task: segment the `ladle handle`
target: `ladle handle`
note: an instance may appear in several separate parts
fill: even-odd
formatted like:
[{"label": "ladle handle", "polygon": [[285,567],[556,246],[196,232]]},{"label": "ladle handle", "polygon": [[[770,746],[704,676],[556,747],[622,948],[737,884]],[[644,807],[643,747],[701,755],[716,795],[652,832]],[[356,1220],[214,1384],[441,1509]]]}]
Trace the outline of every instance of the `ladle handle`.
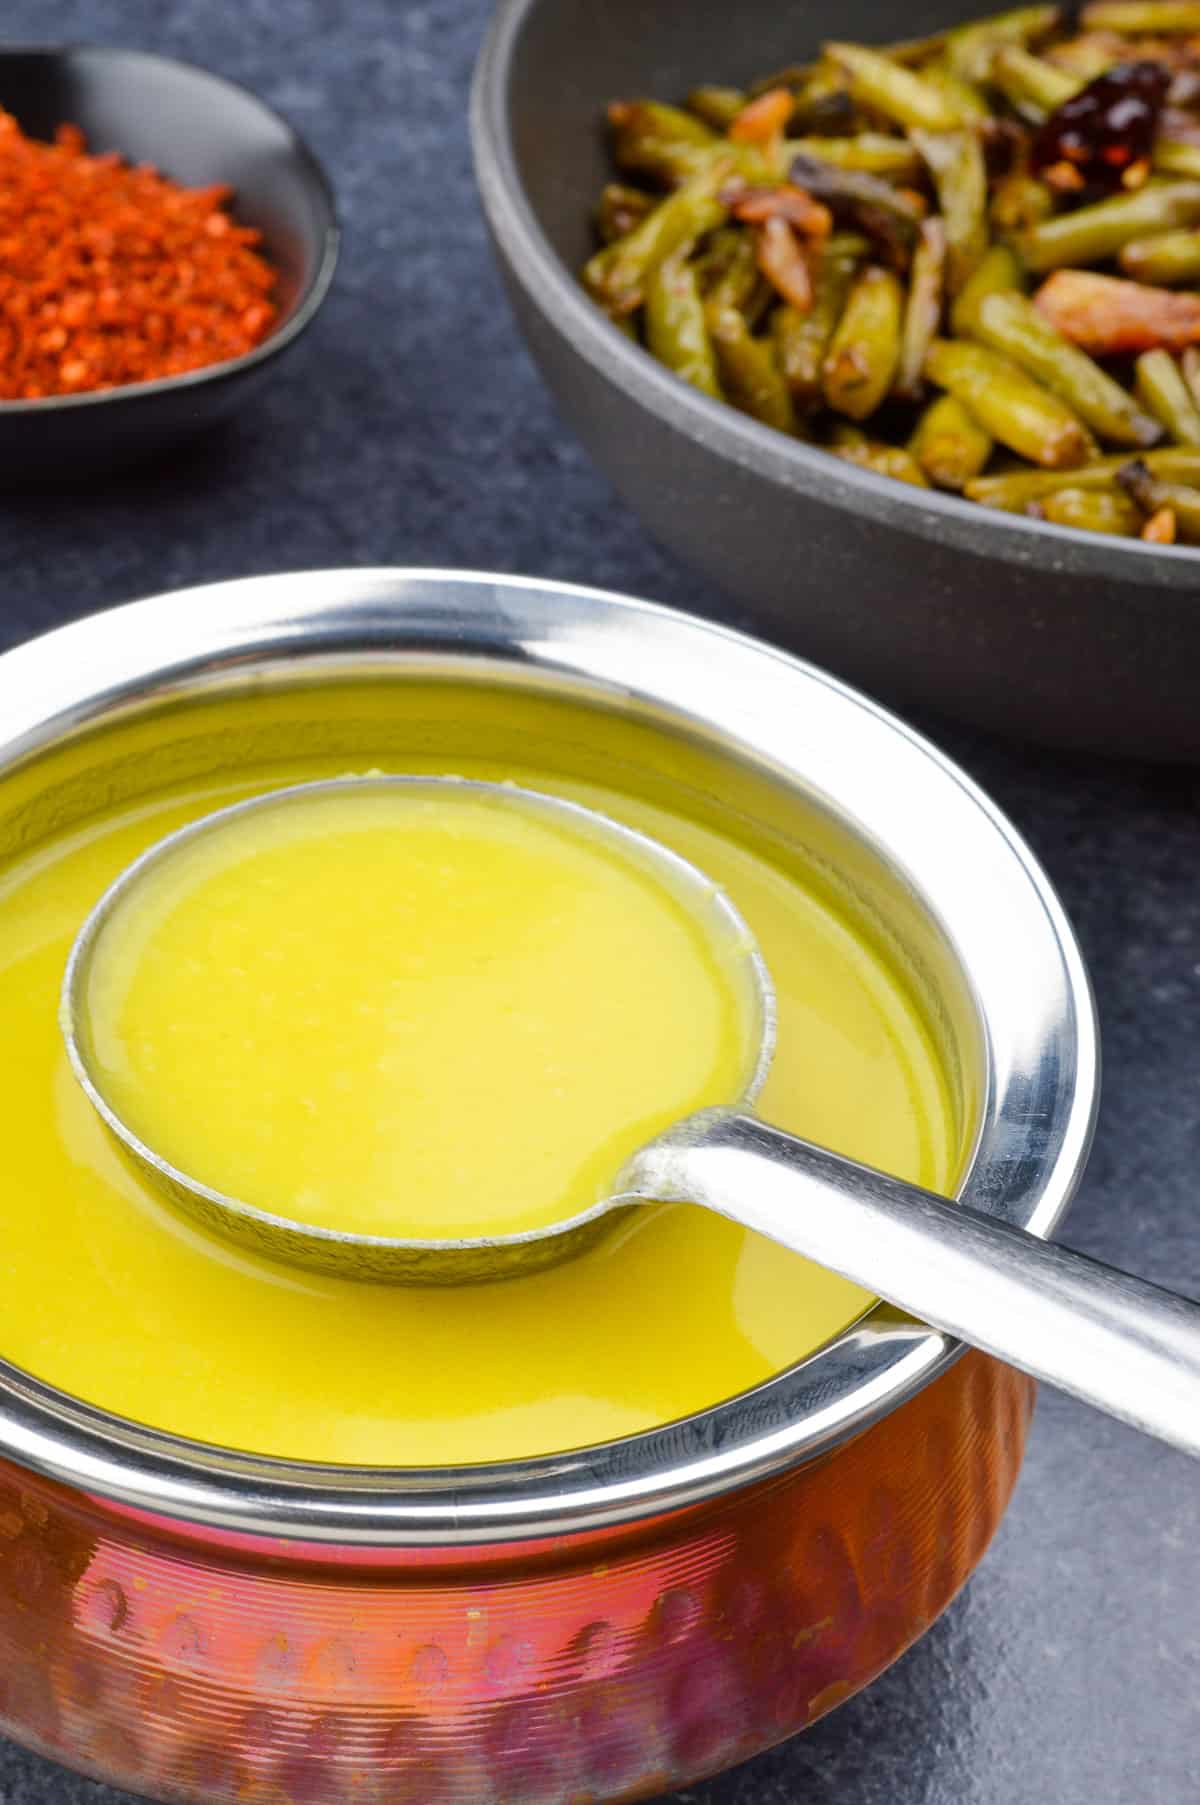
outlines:
[{"label": "ladle handle", "polygon": [[998,1220],[851,1161],[745,1116],[713,1111],[690,1118],[637,1153],[622,1176],[621,1190],[645,1197],[690,1200],[726,1216],[831,1269],[931,1324],[1193,1455],[1200,1455],[1200,1305]]}]

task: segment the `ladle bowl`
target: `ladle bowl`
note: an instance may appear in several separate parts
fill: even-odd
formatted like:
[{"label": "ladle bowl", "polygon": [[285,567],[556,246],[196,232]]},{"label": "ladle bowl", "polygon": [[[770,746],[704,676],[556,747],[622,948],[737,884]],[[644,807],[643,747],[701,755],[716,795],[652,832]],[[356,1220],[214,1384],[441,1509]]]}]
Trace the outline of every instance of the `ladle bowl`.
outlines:
[{"label": "ladle bowl", "polygon": [[293,785],[226,807],[167,835],[130,864],[100,897],[75,939],[64,977],[59,1021],[73,1073],[125,1157],[162,1195],[205,1227],[261,1254],[315,1271],[365,1281],[417,1284],[460,1284],[525,1275],[581,1253],[641,1198],[612,1195],[566,1215],[550,1227],[490,1236],[413,1237],[372,1235],[307,1223],[230,1194],[168,1159],[140,1133],[115,1100],[95,1044],[88,1000],[98,951],[153,876],[183,852],[245,817],[269,817],[339,791],[392,789],[428,798],[466,792],[580,832],[621,861],[643,871],[684,903],[739,992],[744,1025],[743,1081],[727,1103],[742,1110],[753,1106],[769,1071],[775,1045],[776,1013],[773,985],[750,929],[721,887],[693,864],[649,836],[581,804],[516,785],[450,776],[370,775]]}]

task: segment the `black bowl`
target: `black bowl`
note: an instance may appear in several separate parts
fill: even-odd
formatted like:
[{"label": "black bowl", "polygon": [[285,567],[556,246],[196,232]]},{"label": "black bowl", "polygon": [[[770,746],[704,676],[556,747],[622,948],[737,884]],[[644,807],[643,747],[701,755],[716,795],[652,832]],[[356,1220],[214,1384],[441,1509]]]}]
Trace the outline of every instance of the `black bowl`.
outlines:
[{"label": "black bowl", "polygon": [[268,368],[310,323],[330,286],[337,257],[338,231],[330,185],[315,158],[288,123],[246,89],[198,67],[139,51],[85,46],[0,50],[0,103],[30,136],[49,138],[60,123],[78,123],[93,151],[117,150],[132,163],[149,163],[185,186],[232,185],[237,219],[263,232],[263,252],[277,268],[279,316],[269,336],[249,354],[183,375],[96,392],[37,400],[0,402],[0,482],[71,480],[150,456],[229,415],[266,375]]},{"label": "black bowl", "polygon": [[[641,95],[677,98],[699,81],[738,82],[808,55],[835,28],[827,9],[745,0],[503,0],[477,67],[472,112],[476,168],[488,223],[523,331],[555,397],[592,456],[660,540],[744,603],[760,631],[896,701],[928,705],[1001,731],[1083,748],[1163,758],[1200,759],[1200,555],[1187,548],[1161,548],[1061,528],[879,478],[770,430],[688,387],[619,333],[582,293],[575,275],[591,248],[590,212],[608,169],[601,122],[608,99]],[[996,7],[970,0],[962,12],[945,0],[841,0],[835,35],[871,43],[917,35]]]}]

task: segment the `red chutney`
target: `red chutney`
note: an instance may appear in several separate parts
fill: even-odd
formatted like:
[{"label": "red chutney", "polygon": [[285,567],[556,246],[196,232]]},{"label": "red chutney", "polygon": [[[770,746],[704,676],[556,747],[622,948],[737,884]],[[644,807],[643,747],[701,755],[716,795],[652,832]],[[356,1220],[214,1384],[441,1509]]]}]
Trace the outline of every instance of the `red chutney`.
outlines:
[{"label": "red chutney", "polygon": [[99,390],[181,374],[245,354],[265,338],[278,313],[272,294],[277,274],[257,249],[262,234],[237,223],[228,209],[232,191],[220,185],[192,191],[174,184],[149,167],[132,167],[116,153],[89,155],[80,128],[63,124],[50,144],[26,138],[12,115],[0,111],[0,400],[22,400]]}]

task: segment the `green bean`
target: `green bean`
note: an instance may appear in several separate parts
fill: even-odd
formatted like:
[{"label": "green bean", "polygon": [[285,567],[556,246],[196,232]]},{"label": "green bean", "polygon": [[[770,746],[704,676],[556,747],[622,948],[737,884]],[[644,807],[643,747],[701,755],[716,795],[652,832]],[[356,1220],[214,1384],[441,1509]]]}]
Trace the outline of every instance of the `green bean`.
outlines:
[{"label": "green bean", "polygon": [[1183,351],[1180,361],[1181,372],[1194,402],[1200,408],[1200,350],[1195,346],[1190,346]]},{"label": "green bean", "polygon": [[1160,138],[1153,147],[1152,160],[1155,170],[1161,173],[1200,179],[1200,145],[1186,142],[1177,142]]},{"label": "green bean", "polygon": [[787,170],[795,156],[811,157],[839,167],[907,180],[917,177],[921,169],[921,158],[904,138],[877,132],[865,131],[849,137],[805,137],[785,141],[782,147],[781,166]]},{"label": "green bean", "polygon": [[951,71],[942,61],[919,68],[918,72],[926,83],[936,89],[964,124],[979,123],[990,118],[993,110],[980,88]]},{"label": "green bean", "polygon": [[1123,272],[1132,279],[1159,286],[1194,285],[1200,278],[1200,230],[1181,229],[1147,238],[1135,240],[1123,247],[1119,255],[1119,261]]},{"label": "green bean", "polygon": [[1053,5],[1031,5],[955,28],[947,35],[946,52],[948,65],[955,74],[972,83],[985,82],[989,77],[992,59],[997,49],[1006,44],[1029,44],[1048,34],[1061,19],[1061,8]]},{"label": "green bean", "polygon": [[1200,182],[1179,181],[1146,186],[1047,220],[1023,233],[1017,248],[1029,269],[1039,272],[1065,266],[1088,265],[1115,255],[1130,241],[1200,220]]},{"label": "green bean", "polygon": [[997,51],[991,66],[991,81],[1018,111],[1039,122],[1077,92],[1084,84],[1074,76],[1017,45],[1004,45]]},{"label": "green bean", "polygon": [[921,392],[925,354],[938,330],[942,314],[947,266],[947,236],[945,224],[940,217],[934,216],[922,222],[917,246],[912,261],[901,338],[901,349],[893,386],[896,395],[914,400]]},{"label": "green bean", "polygon": [[951,311],[951,326],[957,335],[970,335],[979,305],[990,294],[1012,290],[1020,291],[1022,278],[1021,266],[1014,252],[1007,246],[996,244],[991,246],[954,301]]},{"label": "green bean", "polygon": [[627,236],[596,254],[585,267],[584,280],[592,294],[615,313],[630,312],[641,304],[646,279],[653,269],[679,246],[696,239],[725,222],[727,211],[716,195],[731,170],[717,162],[668,196]]},{"label": "green bean", "polygon": [[1037,384],[1010,360],[980,345],[936,339],[926,358],[926,376],[961,400],[995,439],[1031,461],[1051,468],[1069,468],[1085,462],[1093,448],[1088,432],[1076,415],[1061,399]]},{"label": "green bean", "polygon": [[749,234],[736,228],[722,228],[709,236],[704,249],[694,258],[701,292],[706,301],[713,298],[719,306],[734,306],[743,313],[752,327],[756,326],[772,303],[774,291],[759,269],[755,241]]},{"label": "green bean", "polygon": [[919,66],[940,55],[945,46],[947,32],[943,31],[937,33],[915,38],[895,41],[881,46],[882,53],[891,61],[908,67]]},{"label": "green bean", "polygon": [[960,491],[985,468],[993,449],[992,437],[956,396],[947,393],[939,396],[923,411],[907,448],[920,467],[937,487]]},{"label": "green bean", "polygon": [[859,122],[845,71],[827,59],[822,59],[799,88],[793,120],[801,131],[818,134],[845,134],[857,129]]},{"label": "green bean", "polygon": [[[721,310],[732,306],[742,313],[753,327],[770,301],[770,289],[759,271],[753,238],[743,232],[734,234],[733,248],[727,253],[716,240],[725,237],[723,233],[714,235],[712,251],[698,259],[701,288],[705,298]],[[708,256],[714,259],[709,265]]]},{"label": "green bean", "polygon": [[654,197],[639,189],[616,183],[609,183],[604,187],[596,216],[597,229],[604,244],[611,244],[626,236],[644,219],[657,203]]},{"label": "green bean", "polygon": [[796,416],[790,393],[778,364],[772,341],[754,338],[743,314],[735,307],[724,307],[711,301],[705,307],[706,324],[714,347],[722,385],[730,401],[742,411],[765,424],[793,435],[796,430]]},{"label": "green bean", "polygon": [[636,139],[637,154],[615,159],[622,173],[649,181],[662,189],[673,189],[708,170],[714,155],[730,156],[740,148],[718,142],[708,145],[693,144],[685,141],[643,137]]},{"label": "green bean", "polygon": [[719,132],[724,133],[745,107],[750,97],[744,90],[733,87],[710,85],[704,85],[693,89],[688,97],[688,109],[707,125]]},{"label": "green bean", "polygon": [[753,248],[748,245],[746,234],[735,224],[729,222],[711,232],[693,259],[702,293],[707,297],[716,285],[740,258],[754,266]]},{"label": "green bean", "polygon": [[865,257],[871,248],[869,239],[862,234],[850,231],[837,231],[830,234],[823,247],[822,256],[847,260],[852,263]]},{"label": "green bean", "polygon": [[1128,50],[1112,34],[1103,33],[1080,36],[1055,45],[1046,55],[1059,67],[1066,69],[1086,85],[1128,57]]},{"label": "green bean", "polygon": [[716,361],[705,318],[704,306],[695,269],[688,261],[690,246],[685,244],[657,265],[648,275],[645,291],[645,341],[650,352],[692,386],[715,398],[721,397]]},{"label": "green bean", "polygon": [[934,133],[915,129],[910,135],[931,171],[946,229],[947,249],[947,285],[952,295],[958,293],[984,255],[988,244],[987,210],[987,177],[981,146],[974,132]]},{"label": "green bean", "polygon": [[710,127],[683,109],[648,100],[612,103],[608,111],[614,160],[622,170],[646,176],[671,187],[697,173],[720,140]]},{"label": "green bean", "polygon": [[1002,178],[995,184],[989,209],[989,218],[994,229],[1001,234],[1019,234],[1049,218],[1054,210],[1054,195],[1047,184],[1025,172],[1017,170]]},{"label": "green bean", "polygon": [[1160,416],[1143,413],[1125,390],[1083,351],[1066,339],[1023,294],[1013,291],[987,294],[977,307],[971,331],[984,344],[1005,355],[1068,404],[1100,436],[1120,445],[1149,446],[1161,439]]},{"label": "green bean", "polygon": [[792,63],[772,71],[751,83],[746,90],[747,99],[752,100],[764,93],[779,87],[790,87],[798,91],[809,81],[820,67],[819,63],[809,62],[804,64]]},{"label": "green bean", "polygon": [[[965,493],[969,499],[1003,511],[1020,512],[1031,502],[1040,500],[1064,486],[1064,480],[1060,472],[1039,471],[1014,471],[974,479],[966,485]],[[1148,451],[1140,460],[1155,476],[1200,484],[1200,449],[1170,447]],[[1094,460],[1070,473],[1070,486],[1074,488],[1104,488],[1110,486],[1119,471],[1130,463],[1129,454],[1123,453]]]},{"label": "green bean", "polygon": [[774,173],[760,146],[734,143],[715,134],[707,125],[684,110],[647,101],[616,103],[608,110],[612,127],[614,160],[623,171],[646,178],[666,188],[673,188],[708,171],[717,160],[751,181],[770,181]]},{"label": "green bean", "polygon": [[1144,407],[1160,421],[1173,441],[1179,445],[1200,446],[1200,414],[1175,361],[1166,350],[1154,349],[1142,353],[1135,361],[1135,390]]},{"label": "green bean", "polygon": [[835,411],[859,422],[874,412],[889,391],[899,358],[903,292],[895,273],[871,264],[855,279],[840,320],[834,332],[823,364],[822,385],[825,401]]},{"label": "green bean", "polygon": [[825,44],[825,52],[848,72],[851,95],[862,105],[906,127],[918,126],[935,131],[952,129],[961,123],[960,117],[943,95],[912,72],[877,52],[859,45],[837,42]]},{"label": "green bean", "polygon": [[1138,534],[1142,521],[1141,510],[1125,495],[1117,490],[1069,488],[1059,489],[1033,505],[1040,517],[1058,525],[1118,536],[1132,536]]},{"label": "green bean", "polygon": [[792,395],[803,405],[812,405],[820,398],[823,362],[835,329],[841,317],[853,279],[857,258],[834,250],[835,239],[831,237],[813,272],[814,300],[807,314],[786,306],[776,309],[773,320],[778,356]]},{"label": "green bean", "polygon": [[[879,52],[894,63],[910,66],[921,64],[938,55],[945,46],[946,33],[941,32],[917,38],[901,40],[879,46]],[[776,87],[789,86],[800,91],[826,68],[826,58],[815,63],[786,65],[755,81],[748,91],[748,97],[753,98]],[[839,86],[845,79],[838,75]]]},{"label": "green bean", "polygon": [[583,284],[596,302],[615,320],[640,307],[642,295],[640,287],[619,295],[612,287],[612,279],[617,260],[628,239],[634,237],[632,232],[625,237],[606,245],[589,259],[581,273]]},{"label": "green bean", "polygon": [[1139,460],[1125,465],[1117,475],[1117,482],[1145,514],[1152,515],[1165,507],[1174,514],[1178,537],[1190,543],[1200,542],[1200,488],[1193,483],[1165,480],[1150,471],[1145,461]]},{"label": "green bean", "polygon": [[868,437],[858,429],[842,423],[834,428],[829,448],[837,457],[878,474],[922,488],[929,486],[924,474],[908,451]]},{"label": "green bean", "polygon": [[624,161],[624,148],[627,140],[636,152],[637,142],[645,136],[665,141],[674,140],[701,146],[714,144],[718,134],[707,124],[684,109],[651,99],[613,102],[608,109],[608,119],[613,135],[613,148],[618,161]]},{"label": "green bean", "polygon": [[1174,33],[1189,35],[1200,31],[1200,5],[1194,0],[1094,0],[1081,12],[1081,23],[1087,30],[1105,30],[1128,34],[1168,35]]}]

